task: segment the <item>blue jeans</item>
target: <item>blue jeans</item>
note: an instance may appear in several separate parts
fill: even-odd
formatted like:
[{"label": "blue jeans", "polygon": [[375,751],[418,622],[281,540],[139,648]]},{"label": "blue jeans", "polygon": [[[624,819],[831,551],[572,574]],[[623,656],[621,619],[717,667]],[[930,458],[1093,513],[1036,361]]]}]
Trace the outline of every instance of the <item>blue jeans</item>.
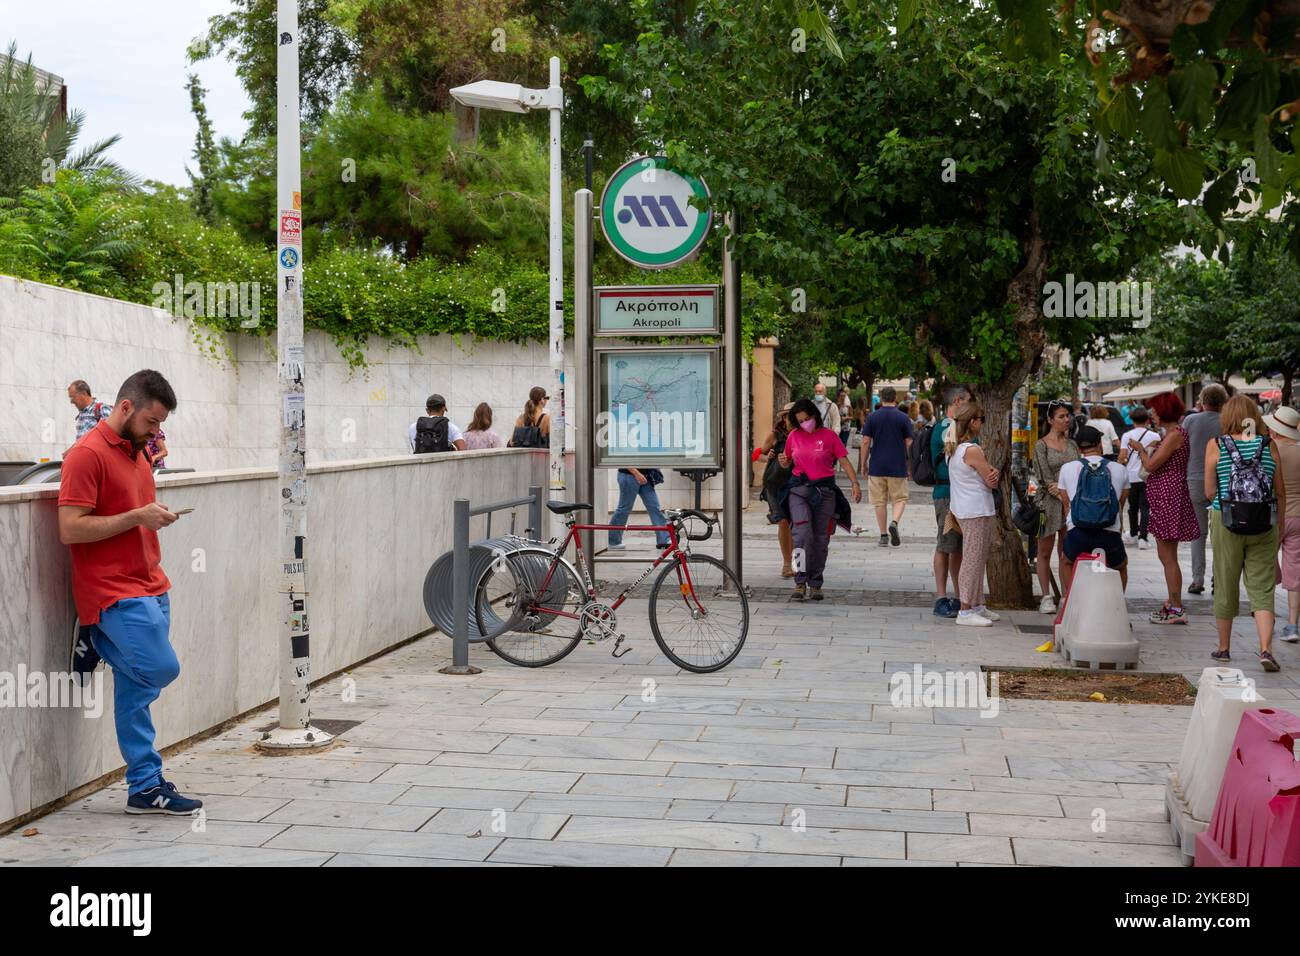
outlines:
[{"label": "blue jeans", "polygon": [[99,623],[90,627],[94,648],[114,671],[114,716],[119,748],[127,767],[126,777],[130,795],[158,786],[162,779],[162,760],[154,745],[156,736],[149,709],[164,688],[179,676],[180,665],[168,637],[170,622],[169,594],[122,599],[102,611]]},{"label": "blue jeans", "polygon": [[[610,523],[614,525],[626,526],[634,503],[639,495],[647,510],[651,525],[664,525],[665,521],[654,486],[647,481],[644,485],[639,484],[634,476],[620,472],[617,476],[619,489],[619,502]],[[610,545],[622,544],[623,531],[609,531],[608,538]],[[666,547],[669,543],[667,532],[659,532],[656,536],[657,545],[661,548]]]}]

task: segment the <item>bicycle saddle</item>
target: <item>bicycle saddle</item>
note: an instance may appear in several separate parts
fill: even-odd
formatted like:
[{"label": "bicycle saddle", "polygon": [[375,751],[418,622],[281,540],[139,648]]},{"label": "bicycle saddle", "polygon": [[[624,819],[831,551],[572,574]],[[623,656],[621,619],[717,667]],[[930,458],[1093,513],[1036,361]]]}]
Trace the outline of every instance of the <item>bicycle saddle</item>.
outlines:
[{"label": "bicycle saddle", "polygon": [[548,510],[555,514],[566,514],[580,510],[592,510],[593,506],[588,503],[574,503],[559,501],[548,501],[547,506]]}]

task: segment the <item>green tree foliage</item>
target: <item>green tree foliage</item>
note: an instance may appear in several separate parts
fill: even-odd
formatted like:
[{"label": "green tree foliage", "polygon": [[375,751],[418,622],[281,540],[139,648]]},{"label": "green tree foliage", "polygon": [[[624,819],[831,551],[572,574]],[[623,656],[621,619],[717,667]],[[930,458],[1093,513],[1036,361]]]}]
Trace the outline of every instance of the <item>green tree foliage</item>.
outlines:
[{"label": "green tree foliage", "polygon": [[119,266],[134,248],[139,225],[132,221],[118,181],[106,173],[83,174],[72,170],[60,170],[53,185],[25,189],[17,201],[7,198],[0,199],[0,271],[28,276],[69,288],[120,296],[126,289]]},{"label": "green tree foliage", "polygon": [[[277,0],[231,0],[232,12],[210,18],[207,33],[192,42],[188,51],[191,62],[198,62],[223,52],[235,65],[236,71],[253,104],[246,114],[252,137],[272,136],[276,127],[277,65]],[[350,83],[356,59],[356,47],[346,32],[340,28],[332,11],[336,0],[299,0],[300,106],[306,140],[328,110],[335,96]]]},{"label": "green tree foliage", "polygon": [[451,114],[401,111],[390,105],[376,87],[346,96],[329,115],[303,160],[306,224],[334,244],[379,242],[410,260],[422,255],[463,258],[476,244],[491,243],[501,254],[543,260],[546,254],[549,217],[546,145],[521,124],[502,126],[496,135],[480,137],[477,143],[456,143]]},{"label": "green tree foliage", "polygon": [[[1286,241],[1300,259],[1300,102],[1300,27],[1295,6],[1271,0],[1211,0],[1176,2],[1157,0],[1105,0],[1087,5],[1051,0],[998,0],[986,14],[999,22],[1005,50],[1012,56],[1054,61],[1063,54],[1088,74],[1100,93],[1092,113],[1096,125],[1114,141],[1138,140],[1150,152],[1163,179],[1180,198],[1200,201],[1216,226],[1240,196],[1268,211],[1285,203]],[[900,3],[898,24],[904,30],[904,9],[918,3]],[[931,6],[926,3],[920,16],[929,17]]]},{"label": "green tree foliage", "polygon": [[191,181],[191,195],[196,213],[206,222],[213,222],[215,213],[212,197],[213,180],[218,160],[212,124],[208,116],[204,98],[206,93],[196,74],[190,74],[186,87],[191,96],[191,110],[195,117],[197,126],[195,146],[192,156],[197,162],[199,171],[197,175],[187,167],[186,171]]},{"label": "green tree foliage", "polygon": [[106,152],[121,139],[115,135],[73,153],[85,121],[83,111],[74,111],[64,118],[58,98],[42,85],[29,59],[24,62],[17,59],[17,43],[12,43],[0,68],[0,197],[17,198],[26,188],[51,180],[56,170],[66,169],[88,174],[102,172],[111,175],[124,187],[136,185],[135,177],[107,157]]},{"label": "green tree foliage", "polygon": [[[990,453],[996,463],[1007,459],[1005,430],[1013,390],[1035,369],[1046,342],[1082,339],[1095,325],[1088,315],[1046,319],[1041,308],[1043,284],[1071,273],[1094,282],[1125,279],[1141,258],[1162,245],[1177,211],[1173,196],[1161,195],[1150,164],[1138,150],[1115,149],[1116,161],[1100,168],[1093,159],[1098,139],[1085,121],[1097,94],[1087,78],[1067,64],[1006,63],[986,15],[948,3],[897,39],[887,24],[892,9],[874,2],[837,6],[833,28],[843,56],[810,39],[803,53],[790,41],[791,23],[760,3],[700,3],[697,37],[685,41],[646,21],[637,45],[609,51],[607,74],[584,81],[590,94],[643,105],[637,116],[646,148],[659,144],[677,164],[707,179],[718,207],[739,212],[741,262],[777,287],[806,289],[809,321],[795,335],[814,336],[835,325],[835,335],[870,343],[870,358],[886,372],[905,368],[970,382],[991,416]],[[1014,584],[1023,594],[1000,594],[1013,602],[1028,592],[1027,574]]]}]

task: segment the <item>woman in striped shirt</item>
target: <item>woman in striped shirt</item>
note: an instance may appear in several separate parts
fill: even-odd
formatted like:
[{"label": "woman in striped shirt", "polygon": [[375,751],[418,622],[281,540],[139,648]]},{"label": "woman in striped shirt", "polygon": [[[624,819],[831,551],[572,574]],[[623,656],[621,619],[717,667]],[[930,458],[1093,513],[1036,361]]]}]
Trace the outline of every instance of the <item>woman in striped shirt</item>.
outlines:
[{"label": "woman in striped shirt", "polygon": [[[1281,669],[1271,652],[1274,622],[1274,603],[1275,565],[1279,539],[1276,522],[1261,534],[1237,534],[1223,524],[1221,502],[1229,486],[1233,458],[1222,437],[1206,445],[1205,470],[1206,497],[1211,500],[1210,529],[1214,569],[1214,610],[1218,635],[1218,649],[1210,655],[1218,662],[1228,662],[1232,620],[1238,613],[1240,582],[1244,578],[1260,642],[1259,662],[1265,671],[1274,672]],[[1280,513],[1284,513],[1286,493],[1281,474],[1275,467],[1279,454],[1267,431],[1255,401],[1244,395],[1236,395],[1225,404],[1221,412],[1223,435],[1232,439],[1242,460],[1249,463],[1260,452],[1262,469],[1268,477]]]}]

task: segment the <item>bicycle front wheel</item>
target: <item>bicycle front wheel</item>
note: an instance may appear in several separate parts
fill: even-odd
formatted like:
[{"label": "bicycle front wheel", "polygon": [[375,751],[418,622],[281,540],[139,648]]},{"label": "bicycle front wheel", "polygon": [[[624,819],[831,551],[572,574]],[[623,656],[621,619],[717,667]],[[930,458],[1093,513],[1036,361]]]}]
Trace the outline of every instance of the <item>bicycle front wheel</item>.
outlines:
[{"label": "bicycle front wheel", "polygon": [[698,673],[708,673],[725,667],[738,655],[746,639],[749,621],[748,603],[736,575],[718,559],[705,555],[690,555],[668,564],[659,575],[650,595],[649,616],[653,636],[666,657],[680,668]]},{"label": "bicycle front wheel", "polygon": [[578,645],[582,633],[576,616],[586,601],[585,592],[570,564],[544,548],[534,547],[509,552],[487,569],[476,588],[475,609],[482,634],[500,629],[502,619],[508,629],[485,642],[500,658],[518,666],[539,667],[554,663],[566,656]]}]

